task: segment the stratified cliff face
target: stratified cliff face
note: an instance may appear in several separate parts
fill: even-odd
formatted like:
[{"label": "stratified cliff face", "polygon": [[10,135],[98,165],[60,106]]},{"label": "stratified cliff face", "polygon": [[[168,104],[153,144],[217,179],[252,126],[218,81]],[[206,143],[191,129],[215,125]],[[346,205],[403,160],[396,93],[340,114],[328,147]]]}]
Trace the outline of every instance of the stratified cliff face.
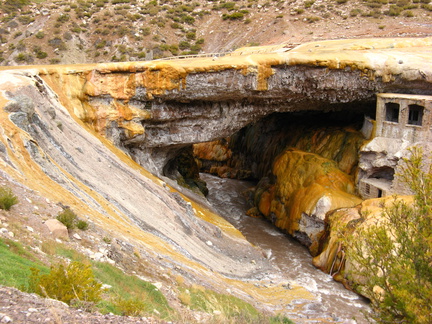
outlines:
[{"label": "stratified cliff face", "polygon": [[170,268],[176,263],[193,277],[208,278],[211,272],[215,283],[224,276],[235,278],[249,277],[268,267],[262,254],[247,242],[240,233],[228,223],[202,206],[189,201],[162,181],[153,176],[103,138],[90,132],[71,112],[59,103],[58,97],[34,71],[2,71],[1,75],[0,92],[0,104],[4,107],[0,111],[1,134],[0,139],[0,166],[3,174],[48,198],[52,201],[69,206],[80,215],[85,215],[98,225],[120,237],[141,247],[150,258],[159,258],[158,262]]},{"label": "stratified cliff face", "polygon": [[[240,50],[228,56],[217,58],[107,64],[66,68],[55,77],[59,70],[47,68],[47,81],[51,84],[63,82],[61,86],[70,101],[76,101],[75,110],[76,115],[99,132],[127,151],[140,163],[159,175],[165,164],[175,156],[177,150],[186,145],[222,138],[232,134],[248,124],[274,112],[301,111],[307,110],[328,111],[355,109],[355,105],[345,107],[345,103],[372,103],[377,92],[431,93],[432,72],[430,56],[426,54],[432,43],[432,38],[418,39],[381,39],[329,41],[305,44],[287,52],[278,51],[266,54],[266,48],[258,48],[259,55],[250,50],[243,56]],[[272,46],[269,51],[276,50]]]}]

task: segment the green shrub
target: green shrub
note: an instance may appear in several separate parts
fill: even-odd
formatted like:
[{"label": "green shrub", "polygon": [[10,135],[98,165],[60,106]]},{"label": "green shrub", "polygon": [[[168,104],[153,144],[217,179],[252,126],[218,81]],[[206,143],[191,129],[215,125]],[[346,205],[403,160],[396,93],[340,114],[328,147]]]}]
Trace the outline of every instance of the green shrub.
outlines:
[{"label": "green shrub", "polygon": [[83,231],[88,229],[88,225],[89,226],[87,222],[83,220],[79,220],[78,222],[77,220],[76,226],[78,229],[83,230]]},{"label": "green shrub", "polygon": [[38,31],[35,35],[35,37],[39,39],[43,39],[45,36],[44,32],[42,31]]},{"label": "green shrub", "polygon": [[77,215],[69,208],[65,208],[64,211],[57,215],[56,219],[58,220],[66,226],[68,230],[74,229],[76,225],[75,223],[77,219]]},{"label": "green shrub", "polygon": [[68,14],[62,14],[57,18],[57,22],[63,23],[69,21],[70,17]]},{"label": "green shrub", "polygon": [[345,234],[343,241],[347,249],[347,257],[351,260],[353,265],[349,274],[361,279],[360,291],[371,299],[371,305],[374,312],[368,315],[378,323],[403,323],[422,324],[430,323],[432,310],[432,174],[429,167],[425,168],[422,149],[415,149],[411,150],[411,157],[406,160],[399,175],[401,180],[408,185],[414,194],[414,202],[408,203],[395,197],[393,202],[384,207],[381,216],[381,220],[356,231],[356,234]]},{"label": "green shrub", "polygon": [[190,40],[195,40],[196,38],[196,33],[194,32],[190,32],[186,33],[186,38]]},{"label": "green shrub", "polygon": [[38,51],[36,54],[36,57],[39,59],[43,59],[47,57],[48,55],[47,53],[42,51]]},{"label": "green shrub", "polygon": [[146,28],[142,28],[141,31],[143,35],[143,36],[147,36],[151,34],[151,29],[148,27],[144,27]]},{"label": "green shrub", "polygon": [[240,20],[244,18],[244,13],[240,12],[235,12],[231,14],[223,14],[222,17],[223,20],[228,20],[226,19],[233,20]]},{"label": "green shrub", "polygon": [[181,20],[181,21],[191,25],[195,22],[195,18],[191,16],[187,15],[186,15],[182,17]]},{"label": "green shrub", "polygon": [[236,6],[235,2],[226,2],[219,5],[219,9],[228,9],[226,10],[230,11],[234,10]]},{"label": "green shrub", "polygon": [[29,282],[29,290],[42,296],[59,300],[69,304],[75,299],[87,302],[98,302],[101,298],[102,290],[101,288],[102,284],[96,280],[90,264],[86,264],[75,261],[70,263],[66,268],[62,263],[56,267],[52,267],[50,273],[41,275],[39,270],[34,268],[31,269],[32,273]]},{"label": "green shrub", "polygon": [[190,48],[191,44],[189,42],[185,41],[181,41],[178,46],[179,49],[184,50]]}]

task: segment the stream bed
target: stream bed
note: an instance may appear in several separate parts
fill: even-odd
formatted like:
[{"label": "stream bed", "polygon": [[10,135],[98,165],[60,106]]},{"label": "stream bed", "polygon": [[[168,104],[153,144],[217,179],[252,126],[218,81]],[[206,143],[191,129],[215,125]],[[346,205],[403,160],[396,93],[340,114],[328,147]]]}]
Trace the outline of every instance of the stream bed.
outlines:
[{"label": "stream bed", "polygon": [[316,300],[304,306],[302,314],[294,313],[290,314],[289,309],[285,313],[296,322],[307,323],[307,318],[316,318],[324,315],[335,323],[367,323],[361,311],[369,311],[368,303],[366,299],[351,291],[345,289],[343,285],[333,280],[331,276],[312,266],[312,258],[306,247],[302,245],[287,235],[283,233],[270,223],[263,219],[249,217],[245,213],[250,207],[242,193],[254,184],[250,182],[228,179],[224,179],[207,174],[200,174],[202,180],[206,181],[209,192],[207,198],[209,202],[219,213],[223,217],[240,230],[250,243],[264,250],[273,266],[280,271],[280,275],[284,277],[289,281],[297,284],[305,288],[315,296]]}]

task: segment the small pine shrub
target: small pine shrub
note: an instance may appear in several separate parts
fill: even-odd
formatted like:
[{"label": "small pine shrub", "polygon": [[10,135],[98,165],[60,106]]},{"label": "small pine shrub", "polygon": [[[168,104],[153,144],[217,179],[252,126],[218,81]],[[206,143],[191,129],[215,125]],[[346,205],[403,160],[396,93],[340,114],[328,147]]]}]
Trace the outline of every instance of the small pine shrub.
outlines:
[{"label": "small pine shrub", "polygon": [[97,303],[101,299],[102,289],[102,284],[96,280],[90,265],[75,261],[65,267],[62,263],[56,267],[52,267],[50,273],[41,275],[39,269],[31,268],[32,273],[29,280],[29,290],[42,296],[59,300],[69,304],[74,300]]},{"label": "small pine shrub", "polygon": [[10,210],[12,206],[18,203],[18,198],[13,193],[11,189],[7,187],[0,187],[0,209],[6,210]]},{"label": "small pine shrub", "polygon": [[45,36],[44,32],[42,31],[38,31],[35,35],[35,37],[39,39],[43,39]]},{"label": "small pine shrub", "polygon": [[186,38],[190,40],[195,40],[196,38],[196,33],[194,32],[189,32],[186,34]]},{"label": "small pine shrub", "polygon": [[83,231],[88,229],[88,225],[89,226],[87,222],[82,220],[80,220],[76,223],[76,227],[81,230],[83,230]]},{"label": "small pine shrub", "polygon": [[36,57],[39,59],[43,59],[47,57],[48,55],[47,53],[42,51],[38,51],[36,54]]},{"label": "small pine shrub", "polygon": [[64,211],[57,215],[56,219],[58,220],[66,226],[68,230],[75,228],[75,224],[77,217],[77,216],[71,209],[67,208]]},{"label": "small pine shrub", "polygon": [[185,41],[181,41],[178,46],[180,48],[178,49],[184,50],[190,48],[190,46],[191,46],[189,42]]}]

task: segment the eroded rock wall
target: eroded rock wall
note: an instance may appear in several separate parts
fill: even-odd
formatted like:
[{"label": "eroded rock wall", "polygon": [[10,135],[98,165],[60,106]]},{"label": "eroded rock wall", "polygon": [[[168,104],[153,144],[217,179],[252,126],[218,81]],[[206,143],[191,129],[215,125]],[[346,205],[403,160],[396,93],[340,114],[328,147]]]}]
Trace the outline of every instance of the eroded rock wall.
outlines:
[{"label": "eroded rock wall", "polygon": [[[0,104],[5,108],[0,111],[1,134],[0,139],[0,166],[3,172],[13,179],[38,192],[51,200],[70,207],[79,214],[87,216],[91,221],[123,238],[142,247],[149,257],[159,256],[168,268],[177,264],[192,276],[207,277],[206,271],[212,271],[232,277],[248,276],[258,270],[250,261],[237,267],[230,269],[236,262],[245,260],[244,253],[254,256],[255,264],[261,263],[263,269],[268,266],[261,253],[249,244],[231,225],[202,206],[189,201],[179,193],[138,165],[104,138],[88,131],[72,112],[59,103],[58,97],[34,71],[7,71],[1,73],[0,94]],[[226,243],[231,252],[222,252]]]},{"label": "eroded rock wall", "polygon": [[[431,94],[432,71],[429,56],[422,54],[427,52],[432,42],[430,38],[419,39],[343,40],[308,43],[286,52],[268,53],[261,47],[259,55],[250,50],[247,55],[230,55],[218,58],[107,64],[66,68],[58,74],[56,82],[60,81],[64,92],[70,95],[69,100],[79,100],[81,105],[75,105],[75,112],[78,117],[132,155],[140,163],[159,175],[166,162],[171,159],[177,150],[194,143],[210,141],[231,135],[248,124],[274,112],[315,110],[322,111],[347,110],[345,103],[374,102],[376,92],[398,92]],[[53,70],[47,69],[45,73],[50,74]]]}]

